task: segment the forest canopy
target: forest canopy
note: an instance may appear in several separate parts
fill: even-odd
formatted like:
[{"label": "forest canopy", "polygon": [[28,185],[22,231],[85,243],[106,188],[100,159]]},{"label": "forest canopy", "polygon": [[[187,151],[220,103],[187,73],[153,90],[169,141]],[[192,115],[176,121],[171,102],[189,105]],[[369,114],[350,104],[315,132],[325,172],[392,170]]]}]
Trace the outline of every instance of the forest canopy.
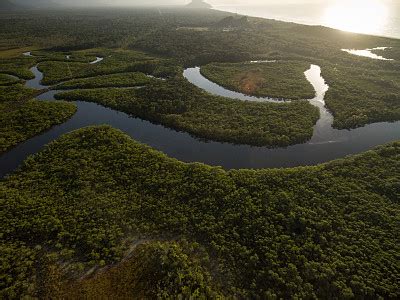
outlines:
[{"label": "forest canopy", "polygon": [[[138,297],[183,298],[348,299],[400,299],[399,233],[400,200],[400,142],[394,142],[363,153],[316,166],[287,169],[227,170],[196,163],[182,163],[135,141],[120,131],[107,126],[95,126],[80,129],[60,137],[26,160],[15,172],[0,180],[0,298],[102,297],[112,299],[134,292]],[[215,11],[165,10],[96,10],[15,12],[0,15],[0,154],[66,120],[76,112],[76,104],[60,101],[48,102],[34,99],[45,91],[28,88],[22,84],[35,76],[30,70],[35,65],[45,74],[41,84],[66,90],[56,95],[59,100],[93,102],[209,140],[269,147],[286,146],[309,141],[319,116],[318,109],[303,99],[314,95],[302,73],[312,64],[319,65],[330,88],[325,98],[327,107],[334,114],[334,127],[348,129],[376,122],[400,120],[400,49],[400,40],[345,33],[318,26],[308,26],[255,18],[235,18],[232,14]],[[263,103],[245,102],[211,95],[190,84],[182,75],[183,68],[198,65],[207,77],[228,88],[249,93],[297,100],[289,103]],[[383,53],[394,61],[376,61],[350,55],[340,49],[365,49],[383,45],[390,48]],[[275,60],[277,64],[257,66],[248,65],[251,60]],[[91,64],[97,57],[104,58],[100,63]],[[248,83],[255,83],[254,89],[247,90]],[[33,56],[21,56],[29,50]]]},{"label": "forest canopy", "polygon": [[[106,126],[82,128],[60,138],[26,161],[18,171],[0,182],[0,197],[4,208],[0,214],[2,241],[1,250],[3,282],[1,288],[2,297],[40,296],[43,280],[54,287],[66,285],[62,278],[79,278],[94,266],[100,267],[122,261],[134,241],[160,241],[168,250],[168,241],[188,240],[199,244],[209,262],[201,260],[187,248],[188,253],[176,263],[171,263],[172,271],[193,276],[190,280],[184,275],[182,283],[200,288],[204,293],[210,289],[224,295],[250,298],[262,295],[266,297],[336,298],[399,298],[398,278],[400,274],[397,256],[399,250],[399,195],[400,143],[393,143],[365,153],[319,166],[277,170],[234,170],[229,172],[200,164],[184,164],[134,141],[121,132]],[[104,276],[116,279],[126,273],[126,261],[118,267],[90,280],[73,284],[79,289],[93,289],[106,282]],[[166,292],[173,296],[183,292],[176,284],[168,285],[177,277],[155,277],[153,273],[148,280],[156,293],[157,279],[167,285]],[[134,267],[130,276],[140,276],[140,268]],[[57,277],[52,273],[61,268],[63,276]],[[104,297],[117,290],[102,290]],[[126,288],[125,283],[121,287],[121,293]],[[142,291],[152,292],[144,286]]]}]

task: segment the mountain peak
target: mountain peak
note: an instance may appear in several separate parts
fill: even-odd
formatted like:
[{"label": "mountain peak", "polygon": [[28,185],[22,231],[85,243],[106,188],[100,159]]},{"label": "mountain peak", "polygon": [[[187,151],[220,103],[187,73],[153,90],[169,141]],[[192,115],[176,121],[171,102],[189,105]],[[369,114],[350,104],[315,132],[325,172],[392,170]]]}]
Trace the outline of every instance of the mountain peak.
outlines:
[{"label": "mountain peak", "polygon": [[208,9],[212,8],[212,6],[204,1],[205,0],[191,0],[193,1],[186,6],[187,8],[200,9]]}]

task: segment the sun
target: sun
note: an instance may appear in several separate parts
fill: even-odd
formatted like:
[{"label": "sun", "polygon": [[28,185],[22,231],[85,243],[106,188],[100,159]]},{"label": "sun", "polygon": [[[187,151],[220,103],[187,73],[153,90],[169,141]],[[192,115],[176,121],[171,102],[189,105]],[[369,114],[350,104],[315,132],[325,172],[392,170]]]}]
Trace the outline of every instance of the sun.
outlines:
[{"label": "sun", "polygon": [[323,21],[327,26],[351,32],[366,33],[376,33],[386,24],[389,13],[388,9],[382,1],[376,0],[337,0],[336,2],[327,8],[323,16]]}]

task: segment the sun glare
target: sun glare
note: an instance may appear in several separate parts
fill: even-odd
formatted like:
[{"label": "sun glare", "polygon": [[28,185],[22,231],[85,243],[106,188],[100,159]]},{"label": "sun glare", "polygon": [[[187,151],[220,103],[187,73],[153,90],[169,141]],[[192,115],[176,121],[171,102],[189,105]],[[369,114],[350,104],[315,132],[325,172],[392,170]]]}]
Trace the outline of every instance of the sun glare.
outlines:
[{"label": "sun glare", "polygon": [[379,0],[338,0],[326,9],[324,16],[324,22],[327,26],[351,32],[366,33],[376,33],[383,27],[384,27],[388,17],[389,12],[387,6]]}]

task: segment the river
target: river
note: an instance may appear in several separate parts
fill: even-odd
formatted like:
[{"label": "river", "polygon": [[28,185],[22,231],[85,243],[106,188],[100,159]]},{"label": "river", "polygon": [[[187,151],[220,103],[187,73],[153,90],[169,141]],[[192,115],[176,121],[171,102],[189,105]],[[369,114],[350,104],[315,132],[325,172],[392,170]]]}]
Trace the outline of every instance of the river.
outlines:
[{"label": "river", "polygon": [[[30,139],[18,145],[6,153],[0,156],[0,178],[10,173],[18,167],[28,156],[41,150],[47,144],[56,139],[61,135],[86,126],[108,124],[123,131],[134,139],[165,153],[169,156],[185,162],[200,162],[211,165],[221,166],[227,169],[248,168],[275,168],[314,165],[371,149],[376,146],[400,139],[400,122],[390,123],[386,122],[370,124],[364,127],[351,130],[337,130],[332,128],[333,117],[326,109],[324,105],[324,95],[328,88],[320,74],[320,68],[314,65],[304,74],[316,91],[316,96],[308,101],[320,109],[321,117],[314,129],[313,137],[308,143],[282,148],[271,149],[267,148],[208,141],[196,138],[184,132],[179,132],[129,115],[94,103],[75,101],[78,109],[76,114],[63,124],[55,126],[46,132]],[[202,76],[199,68],[189,68],[184,71],[185,79],[210,93],[232,98],[237,98],[247,101],[276,101],[275,99],[250,97],[227,90],[211,82]],[[40,89],[45,88],[40,82],[44,75],[34,66],[31,70],[36,78],[26,82],[27,86]],[[40,101],[55,101],[54,95],[61,91],[52,90],[37,96]]]}]

